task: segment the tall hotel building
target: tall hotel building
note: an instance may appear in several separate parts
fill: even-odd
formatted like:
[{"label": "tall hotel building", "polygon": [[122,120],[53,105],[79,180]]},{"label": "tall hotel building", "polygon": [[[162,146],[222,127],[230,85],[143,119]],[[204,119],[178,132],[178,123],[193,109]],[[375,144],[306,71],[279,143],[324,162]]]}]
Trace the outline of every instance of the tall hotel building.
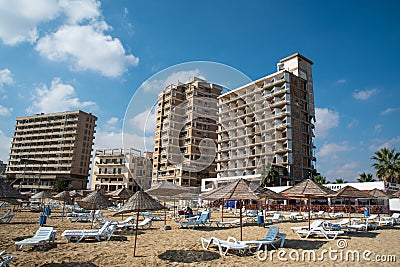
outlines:
[{"label": "tall hotel building", "polygon": [[152,178],[154,183],[161,180],[167,180],[181,186],[200,186],[202,178],[216,177],[216,165],[215,161],[217,132],[217,98],[221,93],[223,87],[195,77],[187,83],[181,83],[169,85],[159,94],[156,119],[156,126]]},{"label": "tall hotel building", "polygon": [[88,180],[91,163],[91,156],[97,117],[89,113],[78,110],[49,114],[39,114],[25,117],[17,118],[13,137],[11,145],[11,150],[7,169],[6,173],[14,187],[18,187],[22,191],[33,191],[51,189],[56,179],[67,181],[71,189],[86,189]]},{"label": "tall hotel building", "polygon": [[152,152],[147,152],[143,153],[139,150],[132,148],[125,149],[121,148],[112,148],[108,149],[99,149],[95,151],[95,154],[91,189],[103,189],[107,191],[113,191],[124,187],[134,192],[138,191],[141,187],[144,191],[150,188],[152,179]]},{"label": "tall hotel building", "polygon": [[306,178],[310,178],[315,170],[314,157],[313,133],[315,118],[312,73],[312,62],[298,53],[280,60],[277,72],[224,94],[218,97],[219,115],[217,166],[218,179],[203,179],[202,190],[218,187],[217,183],[223,183],[230,179],[241,177],[255,180],[260,179],[260,167],[264,165],[271,165],[280,174],[275,184],[280,185],[293,184]]}]

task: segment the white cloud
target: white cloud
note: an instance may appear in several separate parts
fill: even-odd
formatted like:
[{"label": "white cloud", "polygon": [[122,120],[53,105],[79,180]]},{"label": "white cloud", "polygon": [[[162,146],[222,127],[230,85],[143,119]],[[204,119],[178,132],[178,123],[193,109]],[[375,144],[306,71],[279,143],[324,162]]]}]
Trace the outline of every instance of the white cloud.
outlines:
[{"label": "white cloud", "polygon": [[390,149],[395,147],[400,148],[400,136],[396,136],[396,137],[387,140],[377,139],[373,140],[373,142],[376,144],[373,144],[369,147],[370,151],[376,152],[385,147]]},{"label": "white cloud", "polygon": [[41,55],[53,61],[68,62],[73,70],[92,70],[98,72],[107,77],[117,77],[123,74],[129,66],[136,66],[139,60],[131,54],[125,56],[125,51],[119,39],[103,34],[102,29],[96,29],[91,26],[81,26],[75,25],[73,26],[63,26],[57,32],[48,35],[40,39],[37,44],[36,49]]},{"label": "white cloud", "polygon": [[335,111],[325,108],[316,108],[315,113],[316,111],[316,116],[315,131],[316,137],[321,138],[325,138],[328,134],[330,129],[334,128],[339,126],[339,113]]},{"label": "white cloud", "polygon": [[374,132],[376,133],[380,133],[382,131],[383,125],[381,124],[376,124],[374,128]]},{"label": "white cloud", "polygon": [[359,175],[360,171],[360,166],[359,162],[348,162],[338,167],[327,170],[325,174],[329,179],[330,181],[334,181],[336,179],[341,178],[348,182],[355,182],[355,181]]},{"label": "white cloud", "polygon": [[99,1],[91,0],[59,0],[59,4],[60,8],[64,11],[70,24],[76,24],[81,22],[85,20],[93,20],[97,19],[100,15],[100,5],[101,5]]},{"label": "white cloud", "polygon": [[15,45],[22,42],[30,42],[32,43],[36,41],[38,37],[38,32],[37,25],[42,22],[46,22],[51,20],[58,16],[59,8],[56,0],[37,0],[33,1],[29,0],[0,0],[0,39],[7,45]]},{"label": "white cloud", "polygon": [[108,125],[113,126],[118,124],[119,119],[116,117],[111,117],[107,122]]},{"label": "white cloud", "polygon": [[347,128],[352,128],[358,126],[359,122],[360,121],[356,119],[352,119],[352,121],[351,122],[347,124]]},{"label": "white cloud", "polygon": [[162,80],[149,80],[143,83],[141,87],[146,92],[153,91],[157,91],[157,92],[161,91],[167,86],[173,84],[177,84],[178,82],[185,83],[189,81],[189,79],[193,77],[197,77],[205,80],[205,77],[201,75],[199,68],[194,70],[184,71],[175,72],[168,76],[166,79]]},{"label": "white cloud", "polygon": [[4,85],[10,85],[14,83],[13,76],[10,70],[6,68],[7,69],[4,69],[0,70],[0,92],[4,92]]},{"label": "white cloud", "polygon": [[377,93],[378,90],[376,89],[370,89],[372,90],[356,91],[353,93],[353,97],[358,100],[366,100],[370,98],[372,96]]},{"label": "white cloud", "polygon": [[386,109],[379,114],[384,115],[388,115],[399,110],[400,110],[400,108],[392,108],[390,107]]},{"label": "white cloud", "polygon": [[152,109],[148,109],[143,112],[130,119],[130,123],[137,129],[145,133],[145,134],[149,134],[154,135],[156,126],[156,109],[150,110]]},{"label": "white cloud", "polygon": [[28,113],[46,113],[59,112],[76,109],[90,108],[94,108],[96,106],[94,102],[88,101],[81,102],[81,101],[76,95],[74,87],[68,84],[62,82],[59,78],[54,78],[49,89],[45,84],[41,87],[35,89],[34,94],[32,97],[32,104],[27,110]]},{"label": "white cloud", "polygon": [[154,139],[153,137],[147,137],[141,136],[134,134],[128,134],[124,133],[123,135],[121,131],[109,131],[97,130],[96,135],[94,149],[113,148],[133,148],[138,149],[142,151],[153,151],[153,147]]},{"label": "white cloud", "polygon": [[354,148],[345,143],[340,144],[332,143],[324,143],[320,150],[316,153],[317,156],[322,157],[335,157],[337,153],[349,151],[353,150]]},{"label": "white cloud", "polygon": [[8,162],[9,155],[11,144],[12,139],[11,137],[7,137],[0,129],[0,160],[2,160],[4,162]]},{"label": "white cloud", "polygon": [[336,81],[338,84],[342,84],[347,83],[347,80],[343,79],[340,79]]},{"label": "white cloud", "polygon": [[12,111],[13,111],[13,108],[9,108],[5,107],[0,104],[0,116],[10,116]]}]

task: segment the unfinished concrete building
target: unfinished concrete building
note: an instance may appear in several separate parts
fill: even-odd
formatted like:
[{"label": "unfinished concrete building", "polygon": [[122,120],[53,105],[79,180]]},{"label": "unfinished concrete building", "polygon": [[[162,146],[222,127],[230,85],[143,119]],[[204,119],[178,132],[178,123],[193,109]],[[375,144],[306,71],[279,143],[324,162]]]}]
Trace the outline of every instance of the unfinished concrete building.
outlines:
[{"label": "unfinished concrete building", "polygon": [[219,97],[219,117],[217,167],[218,179],[204,179],[202,186],[202,190],[218,187],[217,183],[225,183],[229,180],[243,177],[255,180],[260,180],[260,170],[262,166],[270,166],[278,172],[278,177],[274,184],[279,185],[293,184],[310,177],[315,171],[314,145],[313,145],[315,114],[312,75],[312,62],[299,54],[294,54],[279,61],[277,72],[224,94]]},{"label": "unfinished concrete building", "polygon": [[200,186],[202,179],[210,177],[216,177],[216,167],[215,160],[216,152],[217,126],[217,98],[221,93],[222,87],[218,85],[206,82],[207,81],[195,77],[188,82],[169,85],[159,94],[156,119],[156,126],[154,152],[153,173],[152,178],[154,183],[161,180],[167,180],[176,184],[184,186]]},{"label": "unfinished concrete building", "polygon": [[152,152],[147,152],[143,153],[139,150],[132,148],[125,149],[121,148],[112,148],[108,149],[99,149],[95,151],[95,155],[91,187],[92,190],[97,189],[103,189],[106,191],[114,191],[123,187],[127,188],[133,192],[137,191],[141,188],[145,190],[149,189],[151,185],[152,165]]},{"label": "unfinished concrete building", "polygon": [[54,183],[57,179],[61,182],[67,182],[70,189],[86,189],[91,165],[91,157],[97,117],[89,113],[78,110],[48,114],[39,114],[25,117],[17,118],[13,137],[11,145],[11,150],[7,169],[6,173],[13,186],[18,188],[22,191],[33,191],[51,189]]}]

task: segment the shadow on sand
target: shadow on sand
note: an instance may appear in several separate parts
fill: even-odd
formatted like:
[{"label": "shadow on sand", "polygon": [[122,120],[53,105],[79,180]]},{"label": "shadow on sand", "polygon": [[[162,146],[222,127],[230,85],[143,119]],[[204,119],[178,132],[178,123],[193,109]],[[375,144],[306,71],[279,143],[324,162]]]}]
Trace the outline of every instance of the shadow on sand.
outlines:
[{"label": "shadow on sand", "polygon": [[190,263],[198,262],[211,261],[220,258],[220,257],[219,253],[212,252],[208,251],[194,250],[168,250],[157,256],[159,259],[171,262]]}]

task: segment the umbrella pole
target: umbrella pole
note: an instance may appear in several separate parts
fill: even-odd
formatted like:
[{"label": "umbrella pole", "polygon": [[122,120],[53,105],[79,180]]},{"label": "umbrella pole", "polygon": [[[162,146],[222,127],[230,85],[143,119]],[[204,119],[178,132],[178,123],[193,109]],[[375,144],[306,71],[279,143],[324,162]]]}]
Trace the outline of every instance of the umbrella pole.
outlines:
[{"label": "umbrella pole", "polygon": [[[166,226],[166,208],[164,208],[164,226]],[[166,207],[166,203],[164,200],[164,207]]]},{"label": "umbrella pole", "polygon": [[136,222],[135,233],[134,249],[133,253],[134,255],[133,254],[134,258],[136,256],[135,251],[136,253],[136,247],[137,239],[138,229],[139,213],[139,209],[137,212]]},{"label": "umbrella pole", "polygon": [[349,207],[348,216],[350,222],[351,216],[351,205],[350,198],[348,198],[348,209]]},{"label": "umbrella pole", "polygon": [[64,213],[65,205],[65,199],[63,205],[64,203],[63,207],[62,212],[62,220],[63,222]]},{"label": "umbrella pole", "polygon": [[223,211],[224,207],[224,201],[225,203],[224,199],[222,199],[222,203],[221,214],[222,219],[221,219],[223,223],[224,219],[224,215]]},{"label": "umbrella pole", "polygon": [[308,228],[310,231],[310,219],[311,211],[310,213],[311,205],[311,196],[308,196]]},{"label": "umbrella pole", "polygon": [[242,237],[242,202],[240,199],[240,206],[239,204],[240,212],[240,238],[241,242],[243,240]]}]

